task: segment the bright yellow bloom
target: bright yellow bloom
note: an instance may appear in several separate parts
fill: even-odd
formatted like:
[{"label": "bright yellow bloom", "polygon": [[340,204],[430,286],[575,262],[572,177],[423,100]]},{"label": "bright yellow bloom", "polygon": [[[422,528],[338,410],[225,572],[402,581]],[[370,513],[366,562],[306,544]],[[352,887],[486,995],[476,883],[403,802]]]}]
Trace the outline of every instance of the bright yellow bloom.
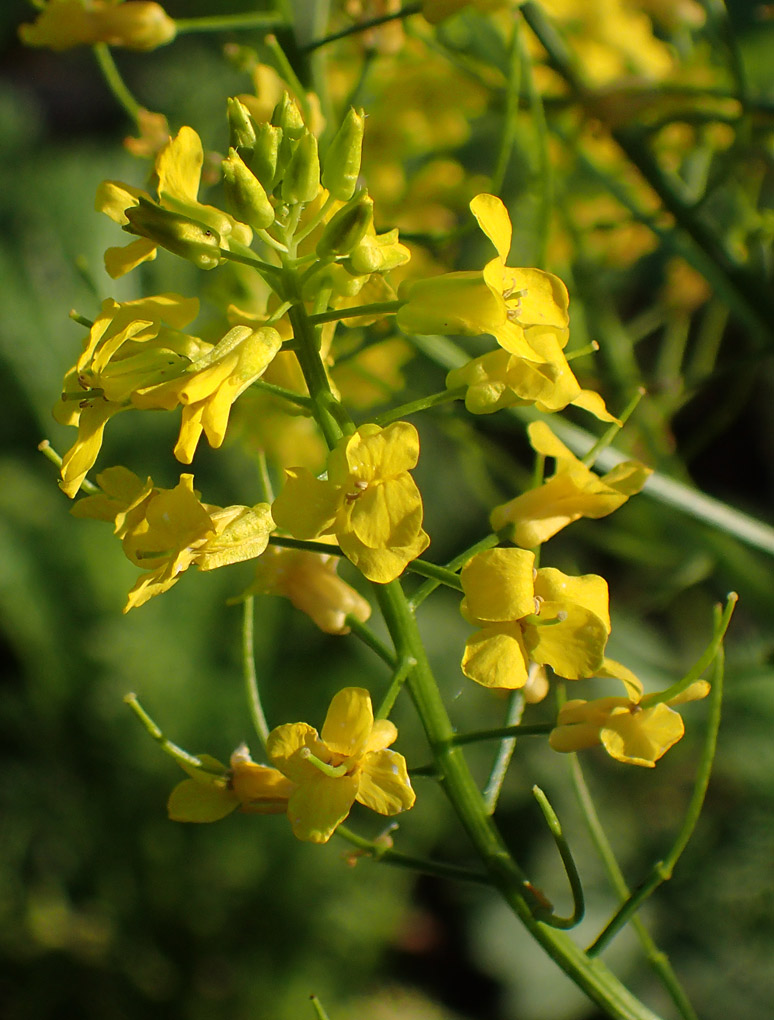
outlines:
[{"label": "bright yellow bloom", "polygon": [[338,576],[337,569],[339,557],[270,545],[257,562],[255,579],[245,594],[272,594],[287,597],[295,607],[308,615],[322,631],[332,634],[347,634],[351,630],[346,624],[346,616],[351,615],[363,623],[371,616],[371,606],[358,592]]},{"label": "bright yellow bloom", "polygon": [[512,525],[514,543],[524,547],[534,547],[546,541],[567,525],[583,517],[596,519],[608,515],[641,490],[652,470],[635,460],[623,462],[602,477],[598,476],[573,455],[544,422],[533,422],[528,427],[529,441],[537,453],[556,459],[556,473],[545,483],[494,509],[490,518],[493,529],[497,531]]},{"label": "bright yellow bloom", "polygon": [[149,51],[172,41],[176,34],[176,25],[159,4],[142,0],[77,0],[49,0],[34,23],[20,26],[19,35],[25,44],[60,51],[80,45],[91,45],[99,43],[136,50]]},{"label": "bright yellow bloom", "polygon": [[375,721],[369,691],[359,688],[345,688],[336,694],[330,704],[321,734],[306,723],[285,724],[274,729],[269,735],[267,749],[271,761],[297,787],[290,797],[288,815],[295,835],[302,840],[325,844],[356,801],[383,815],[394,815],[412,807],[415,800],[403,755],[387,749],[397,738],[397,729],[393,723],[385,719]]},{"label": "bright yellow bloom", "polygon": [[201,570],[209,570],[257,557],[265,550],[274,525],[268,503],[260,503],[252,507],[237,505],[222,508],[202,503],[193,489],[193,475],[183,473],[175,489],[155,489],[150,479],[145,483],[124,467],[109,468],[96,477],[103,493],[83,498],[75,507],[77,516],[113,521],[127,557],[146,572],[130,590],[125,612],[170,589],[189,566],[195,565]]},{"label": "bright yellow bloom", "polygon": [[592,391],[581,389],[562,351],[566,338],[566,332],[534,326],[525,328],[524,338],[538,360],[530,359],[499,349],[472,360],[462,367],[452,370],[447,376],[446,385],[449,390],[466,385],[465,405],[469,412],[479,414],[490,414],[504,407],[534,404],[540,410],[547,413],[562,410],[569,404],[581,407],[602,420],[610,422],[618,421],[606,409],[603,399]]},{"label": "bright yellow bloom", "polygon": [[265,814],[285,813],[294,785],[276,769],[252,762],[247,746],[243,745],[231,754],[229,770],[209,755],[197,755],[202,767],[189,766],[180,758],[176,759],[191,778],[181,782],[171,792],[167,806],[168,815],[171,820],[182,822],[211,822],[219,820],[238,808],[243,812]]},{"label": "bright yellow bloom", "polygon": [[334,535],[344,553],[370,580],[386,583],[396,578],[429,544],[429,538],[422,528],[423,510],[421,496],[409,470],[416,465],[419,453],[419,439],[415,428],[407,422],[396,422],[384,429],[372,424],[361,426],[353,435],[344,437],[328,457],[327,478],[317,478],[306,468],[294,468],[286,470],[286,483],[272,507],[276,525],[300,540]]},{"label": "bright yellow bloom", "polygon": [[559,712],[556,728],[550,734],[549,742],[555,750],[565,752],[576,751],[601,744],[610,756],[621,762],[651,767],[684,735],[684,725],[680,714],[669,707],[700,699],[708,694],[711,685],[701,679],[690,685],[681,693],[665,702],[660,702],[650,707],[642,707],[643,687],[637,677],[624,666],[612,660],[605,659],[603,668],[597,671],[597,676],[620,679],[626,690],[626,697],[608,697],[587,701],[579,699],[566,702]]},{"label": "bright yellow bloom", "polygon": [[246,326],[234,326],[216,345],[186,366],[175,378],[136,389],[130,396],[135,407],[172,409],[179,404],[183,405],[181,428],[174,452],[178,460],[189,465],[192,459],[203,431],[211,447],[219,448],[224,439],[232,405],[240,395],[262,375],[280,349],[282,341],[278,332],[270,326],[254,330]]},{"label": "bright yellow bloom", "polygon": [[71,498],[76,494],[86,474],[96,461],[101,446],[105,425],[112,416],[129,407],[133,392],[151,383],[157,383],[182,370],[212,346],[179,331],[198,315],[198,299],[187,299],[175,294],[163,294],[121,304],[107,298],[84,343],[84,348],[74,367],[65,376],[62,397],[52,411],[58,423],[78,427],[78,439],[64,457],[61,471],[63,491]]},{"label": "bright yellow bloom", "polygon": [[408,298],[397,314],[397,323],[406,333],[479,335],[485,333],[493,335],[501,346],[511,353],[538,362],[545,361],[524,339],[524,328],[531,326],[546,327],[554,332],[566,330],[569,322],[568,309],[569,300],[565,286],[558,277],[538,269],[506,267],[505,261],[511,246],[512,226],[506,209],[501,200],[494,195],[480,194],[471,201],[470,208],[483,231],[497,250],[497,257],[489,262],[482,271],[456,272],[408,283],[399,289],[399,296]]},{"label": "bright yellow bloom", "polygon": [[461,608],[466,619],[481,629],[467,640],[461,667],[466,676],[487,687],[517,689],[528,683],[530,662],[550,666],[560,676],[570,680],[593,676],[601,665],[610,627],[607,583],[597,575],[569,576],[553,568],[534,569],[534,554],[522,549],[500,548],[476,554],[465,566],[460,575],[465,596]]},{"label": "bright yellow bloom", "polygon": [[[203,150],[200,138],[192,128],[185,126],[160,151],[155,162],[158,198],[157,204],[149,194],[135,187],[112,181],[105,181],[99,186],[94,207],[122,226],[129,226],[132,210],[142,205],[152,213],[154,207],[183,218],[185,222],[179,228],[183,233],[186,222],[190,226],[192,254],[185,255],[202,268],[212,268],[220,262],[219,248],[229,249],[231,244],[249,245],[253,235],[250,228],[217,208],[199,202],[198,193],[203,162]],[[142,262],[155,258],[159,242],[149,237],[142,236],[125,247],[106,249],[105,266],[111,278],[120,277]],[[196,243],[206,233],[207,245]]]}]

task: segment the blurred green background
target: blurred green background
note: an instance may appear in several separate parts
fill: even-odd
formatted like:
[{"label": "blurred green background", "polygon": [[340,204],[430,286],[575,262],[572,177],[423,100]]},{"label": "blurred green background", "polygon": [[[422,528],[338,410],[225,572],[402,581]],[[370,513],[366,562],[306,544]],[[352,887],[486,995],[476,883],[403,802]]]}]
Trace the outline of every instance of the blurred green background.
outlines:
[{"label": "blurred green background", "polygon": [[[239,659],[240,609],[224,603],[250,581],[250,565],[183,578],[173,591],[123,618],[120,608],[136,574],[106,527],[72,520],[52,467],[35,449],[45,436],[62,452],[72,437],[49,414],[83,331],[66,317],[70,307],[91,316],[97,305],[82,264],[102,297],[134,298],[144,287],[191,289],[191,271],[168,258],[112,284],[100,266],[105,246],[120,243],[113,223],[92,211],[94,191],[104,177],[139,182],[144,171],[120,146],[130,126],[103,84],[91,53],[24,50],[15,31],[32,9],[9,1],[0,12],[3,60],[0,76],[0,377],[2,381],[0,479],[0,1015],[6,1020],[177,1018],[188,1020],[302,1020],[313,1015],[308,996],[318,994],[334,1020],[566,1020],[596,1017],[594,1009],[559,975],[493,895],[353,860],[337,840],[322,848],[295,843],[283,818],[232,817],[217,826],[179,826],[165,819],[165,797],[180,775],[127,710],[121,697],[132,689],[173,741],[223,758],[250,733]],[[581,521],[551,543],[550,562],[566,570],[602,572],[611,582],[614,626],[610,650],[655,685],[672,683],[697,657],[710,634],[712,605],[734,588],[741,596],[728,644],[727,691],[719,754],[704,816],[673,879],[643,912],[706,1020],[766,1015],[774,998],[774,628],[773,556],[643,495],[602,524]],[[772,524],[774,381],[770,349],[755,348],[732,319],[714,372],[673,412],[635,419],[631,442],[656,467]],[[482,535],[488,506],[529,463],[517,426],[499,420],[462,427],[443,413],[420,423],[424,452],[418,473],[437,562]],[[350,683],[384,690],[388,678],[355,640],[325,636],[283,602],[265,597],[258,602],[257,658],[270,724],[302,718],[319,724],[332,691]],[[706,712],[699,704],[685,710],[689,734],[654,771],[627,769],[592,753],[584,761],[603,816],[632,885],[668,847],[689,795]],[[565,762],[534,743],[518,749],[500,807],[504,832],[530,873],[563,905],[563,878],[529,791],[539,781],[556,805],[579,859],[592,910],[578,937],[588,942],[615,907],[569,791]],[[222,36],[188,36],[149,56],[121,54],[117,61],[142,102],[196,128],[213,148],[225,145],[224,99],[250,83],[221,58]],[[422,609],[428,644],[459,726],[496,725],[502,706],[460,677],[462,639],[456,598],[441,595]],[[169,452],[176,424],[142,414],[111,429],[99,464],[124,463],[171,483],[180,471]],[[590,282],[576,276],[573,311],[593,322],[598,292],[626,319],[648,309],[664,266],[659,252],[627,273],[608,268]],[[466,864],[469,851],[431,782],[417,779],[420,807],[401,821],[401,848]],[[243,503],[257,490],[257,468],[244,453],[228,445],[222,455],[200,450],[195,471],[209,499]],[[771,27],[753,20],[755,4],[733,7],[755,89],[774,104]],[[614,966],[656,1009],[671,1010],[627,933],[609,951]],[[633,354],[647,383],[665,369],[662,340],[641,344]],[[411,765],[425,761],[409,704],[400,704],[401,748],[417,748]],[[411,385],[439,389],[438,368],[418,364]],[[206,13],[211,4],[168,3],[172,15]],[[772,205],[771,143],[760,201]],[[355,815],[353,825],[374,836],[380,820]],[[609,395],[621,378],[602,360]],[[470,754],[485,771],[492,748]],[[459,467],[448,476],[431,466],[446,461]],[[486,455],[499,462],[499,478],[486,469]],[[656,428],[661,448],[647,448]]]}]

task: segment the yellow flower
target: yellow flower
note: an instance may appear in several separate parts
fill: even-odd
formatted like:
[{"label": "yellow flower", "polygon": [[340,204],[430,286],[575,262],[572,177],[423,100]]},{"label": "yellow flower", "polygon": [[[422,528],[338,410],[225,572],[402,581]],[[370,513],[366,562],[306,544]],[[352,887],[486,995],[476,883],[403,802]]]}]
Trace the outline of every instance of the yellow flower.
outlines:
[{"label": "yellow flower", "polygon": [[338,556],[322,554],[270,545],[259,559],[256,568],[256,577],[245,594],[273,594],[287,597],[296,608],[306,613],[322,631],[332,634],[347,634],[351,630],[346,624],[346,616],[351,615],[363,623],[371,616],[371,606],[358,592],[337,575]]},{"label": "yellow flower", "polygon": [[[217,208],[198,202],[198,193],[203,162],[203,148],[198,134],[191,127],[185,126],[160,151],[155,162],[155,174],[157,179],[158,204],[143,190],[119,182],[105,181],[98,188],[95,204],[96,208],[124,227],[128,227],[134,210],[140,208],[151,216],[155,207],[163,213],[182,218],[177,228],[182,248],[178,253],[190,258],[202,268],[211,268],[219,263],[219,247],[227,249],[233,244],[248,246],[253,236],[250,228]],[[142,262],[155,258],[160,241],[147,236],[142,236],[126,246],[110,248],[104,253],[106,270],[112,278],[120,277]]]},{"label": "yellow flower", "polygon": [[190,465],[202,433],[206,434],[210,447],[219,448],[224,439],[232,405],[240,395],[262,375],[280,349],[282,342],[279,333],[271,327],[262,327],[256,330],[246,326],[234,326],[219,342],[183,368],[175,378],[137,388],[131,394],[132,403],[139,408],[155,408],[172,409],[179,404],[183,405],[181,428],[174,453],[179,461]]},{"label": "yellow flower", "polygon": [[507,211],[501,200],[494,195],[480,194],[471,201],[470,208],[482,229],[499,254],[480,271],[455,272],[424,280],[411,281],[399,288],[399,296],[408,300],[397,312],[397,323],[404,332],[423,334],[493,335],[504,349],[532,361],[540,362],[546,360],[525,341],[524,327],[539,326],[563,334],[569,323],[568,308],[569,300],[565,286],[558,277],[538,269],[506,267],[505,261],[511,246],[512,226]]},{"label": "yellow flower", "polygon": [[168,815],[171,820],[182,822],[211,822],[219,820],[238,808],[244,812],[264,814],[285,813],[294,785],[276,769],[252,762],[247,746],[243,745],[231,755],[229,770],[209,755],[197,755],[201,767],[189,766],[180,758],[176,759],[191,778],[181,782],[171,792],[167,806]]},{"label": "yellow flower", "polygon": [[657,760],[684,735],[684,726],[681,715],[668,706],[678,705],[705,697],[711,686],[703,679],[692,683],[681,693],[665,702],[659,702],[649,707],[642,705],[643,687],[637,677],[624,666],[612,660],[605,659],[603,668],[597,671],[597,676],[620,679],[626,690],[626,697],[608,697],[587,701],[579,699],[566,702],[559,712],[556,728],[550,734],[549,742],[555,750],[563,752],[577,751],[600,744],[617,761],[653,768]]},{"label": "yellow flower", "polygon": [[116,533],[121,537],[125,555],[134,563],[147,571],[131,589],[124,612],[143,604],[153,597],[170,589],[189,566],[194,565],[201,570],[209,570],[257,557],[265,550],[274,525],[268,503],[260,503],[252,507],[236,505],[223,508],[201,503],[193,488],[193,475],[182,473],[178,486],[168,490],[154,488],[150,479],[144,483],[124,467],[109,468],[96,478],[103,492],[80,500],[75,509],[77,516],[114,521]]},{"label": "yellow flower", "polygon": [[61,488],[71,499],[77,492],[86,474],[96,461],[101,446],[105,425],[112,416],[129,407],[132,394],[136,389],[168,378],[171,373],[182,370],[212,346],[178,331],[198,315],[198,299],[187,299],[175,294],[163,294],[119,304],[111,299],[106,300],[84,343],[84,349],[73,368],[66,375],[61,399],[52,411],[58,423],[78,427],[78,437],[72,448],[64,456],[61,471]]},{"label": "yellow flower", "polygon": [[327,842],[339,823],[345,819],[356,801],[383,815],[393,815],[413,807],[415,799],[403,755],[387,749],[397,737],[397,728],[388,720],[374,720],[370,695],[366,689],[346,688],[336,694],[330,704],[321,734],[306,723],[285,724],[274,729],[269,735],[267,749],[271,762],[297,786],[288,803],[288,816],[297,839],[319,843]]},{"label": "yellow flower", "polygon": [[596,519],[608,515],[641,490],[652,470],[637,461],[624,461],[601,478],[577,459],[543,422],[534,422],[527,427],[531,444],[540,455],[556,458],[556,473],[545,483],[494,509],[490,518],[493,529],[499,531],[511,524],[514,543],[524,547],[534,547],[546,541],[567,525],[583,517]]},{"label": "yellow flower", "polygon": [[602,665],[604,649],[610,629],[607,583],[598,575],[568,576],[553,568],[534,569],[534,554],[526,550],[497,548],[476,554],[462,569],[461,580],[465,596],[461,608],[466,619],[481,629],[467,640],[461,668],[467,677],[486,687],[517,689],[528,684],[530,662],[550,666],[560,676],[570,680],[591,676]]},{"label": "yellow flower", "polygon": [[334,535],[344,553],[370,580],[386,583],[396,578],[410,561],[420,555],[430,542],[422,527],[422,496],[408,471],[416,465],[419,453],[419,439],[415,428],[407,422],[396,422],[383,429],[373,424],[362,425],[353,435],[344,437],[328,457],[327,477],[318,479],[306,468],[293,468],[286,471],[286,483],[271,509],[277,525],[299,540]]},{"label": "yellow flower", "polygon": [[447,375],[446,384],[448,390],[466,386],[465,404],[468,411],[478,414],[490,414],[504,407],[534,404],[539,410],[548,413],[564,409],[569,404],[581,407],[602,420],[610,422],[618,421],[606,410],[604,402],[598,394],[580,387],[562,351],[563,341],[562,331],[533,326],[524,329],[524,339],[539,360],[528,359],[500,349],[474,359]]},{"label": "yellow flower", "polygon": [[98,43],[144,51],[150,50],[172,41],[176,34],[176,25],[159,4],[140,0],[129,0],[123,3],[119,0],[49,0],[34,23],[20,26],[19,35],[25,44],[60,51],[80,45],[92,45]]}]

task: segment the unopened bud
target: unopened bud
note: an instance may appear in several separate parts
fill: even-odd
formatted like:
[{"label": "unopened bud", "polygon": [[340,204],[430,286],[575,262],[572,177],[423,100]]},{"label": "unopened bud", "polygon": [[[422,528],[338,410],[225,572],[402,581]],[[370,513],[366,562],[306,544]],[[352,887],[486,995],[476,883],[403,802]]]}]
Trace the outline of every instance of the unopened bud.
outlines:
[{"label": "unopened bud", "polygon": [[373,222],[373,201],[363,188],[343,207],[333,216],[326,226],[316,248],[317,255],[321,257],[347,255],[363,238]]},{"label": "unopened bud", "polygon": [[354,274],[361,274],[377,272],[386,272],[408,262],[410,258],[410,251],[398,241],[398,227],[382,235],[365,235],[357,246],[351,251],[348,266]]},{"label": "unopened bud", "polygon": [[311,202],[320,191],[320,171],[317,140],[308,130],[298,140],[282,180],[281,192],[283,201],[291,204]]},{"label": "unopened bud", "polygon": [[291,140],[295,141],[301,138],[306,129],[304,123],[303,117],[297,105],[287,92],[284,92],[282,97],[275,107],[270,120],[272,125],[282,128],[283,133]]},{"label": "unopened bud", "polygon": [[262,185],[240,157],[235,149],[231,148],[227,159],[222,161],[225,194],[230,208],[236,218],[256,230],[266,229],[274,222],[275,214],[274,209]]},{"label": "unopened bud", "polygon": [[354,194],[360,170],[365,117],[363,111],[350,108],[341,126],[332,141],[325,158],[321,182],[333,197],[341,201],[348,201]]},{"label": "unopened bud", "polygon": [[141,196],[137,205],[126,210],[127,224],[124,228],[127,232],[146,237],[173,253],[190,261],[200,269],[211,269],[220,264],[220,235],[210,227],[181,215],[167,210]]},{"label": "unopened bud", "polygon": [[250,168],[268,193],[272,190],[277,175],[280,147],[283,136],[283,129],[268,123],[263,123],[258,126],[252,157],[249,162]]},{"label": "unopened bud", "polygon": [[232,97],[227,100],[227,111],[229,126],[229,144],[239,155],[243,160],[249,163],[252,158],[256,141],[256,135],[255,126],[248,110],[240,100]]}]

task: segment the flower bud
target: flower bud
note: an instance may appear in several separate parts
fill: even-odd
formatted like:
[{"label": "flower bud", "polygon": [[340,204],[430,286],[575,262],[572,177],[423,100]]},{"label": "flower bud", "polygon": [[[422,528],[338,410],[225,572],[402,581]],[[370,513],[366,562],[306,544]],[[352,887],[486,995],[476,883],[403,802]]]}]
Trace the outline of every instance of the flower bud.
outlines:
[{"label": "flower bud", "polygon": [[275,107],[271,117],[270,124],[282,128],[283,133],[291,140],[295,141],[301,138],[306,130],[301,112],[294,101],[287,92],[284,92],[282,98]]},{"label": "flower bud", "polygon": [[325,158],[321,182],[334,198],[347,202],[354,194],[360,169],[365,118],[363,110],[358,111],[350,108],[341,126],[332,141]]},{"label": "flower bud", "polygon": [[255,143],[251,159],[248,161],[251,170],[267,192],[272,190],[277,175],[280,147],[283,136],[282,128],[267,123],[261,123],[257,129]]},{"label": "flower bud", "polygon": [[229,126],[229,145],[238,153],[241,158],[249,163],[252,158],[256,142],[256,130],[248,109],[236,98],[227,98],[227,111]]},{"label": "flower bud", "polygon": [[273,223],[275,216],[274,209],[262,185],[240,157],[235,148],[230,148],[228,158],[222,161],[225,195],[230,208],[236,218],[256,230],[264,229]]},{"label": "flower bud", "polygon": [[311,202],[320,191],[320,171],[317,140],[310,132],[306,131],[297,142],[282,180],[281,193],[283,201],[290,204]]},{"label": "flower bud", "polygon": [[126,210],[127,224],[124,228],[127,232],[146,237],[175,254],[190,261],[200,269],[211,269],[220,264],[220,236],[212,228],[161,207],[141,196],[137,205]]},{"label": "flower bud", "polygon": [[347,255],[363,238],[373,222],[373,201],[368,194],[366,189],[361,189],[352,199],[333,216],[326,226],[316,248],[316,253],[320,257]]},{"label": "flower bud", "polygon": [[355,274],[369,274],[375,272],[386,272],[408,262],[410,258],[410,250],[400,243],[398,239],[399,234],[398,227],[381,235],[366,234],[355,248],[351,251],[347,266]]}]

